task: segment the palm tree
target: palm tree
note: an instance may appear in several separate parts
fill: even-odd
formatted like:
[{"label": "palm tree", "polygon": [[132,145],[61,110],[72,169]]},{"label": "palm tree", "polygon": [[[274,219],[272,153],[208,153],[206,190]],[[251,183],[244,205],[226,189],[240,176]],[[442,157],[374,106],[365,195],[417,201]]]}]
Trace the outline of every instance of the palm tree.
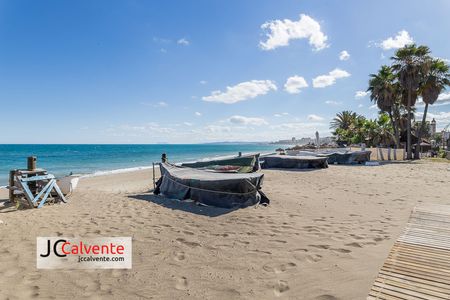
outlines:
[{"label": "palm tree", "polygon": [[426,46],[418,46],[412,44],[397,50],[394,57],[390,58],[394,60],[393,70],[397,73],[399,83],[403,89],[403,95],[402,100],[403,100],[408,112],[407,135],[407,159],[412,159],[411,142],[411,108],[414,106],[417,99],[418,90],[421,83],[423,74],[426,73],[427,65],[427,61],[429,61],[429,57],[430,49]]},{"label": "palm tree", "polygon": [[344,129],[346,130],[350,128],[350,127],[354,122],[357,117],[357,113],[350,111],[344,111],[337,113],[335,118],[331,121],[330,126],[331,129]]},{"label": "palm tree", "polygon": [[[419,145],[425,129],[426,117],[428,109],[428,106],[434,104],[438,98],[440,93],[444,90],[446,86],[450,85],[450,74],[449,72],[450,68],[443,60],[435,58],[430,60],[428,73],[426,75],[422,84],[421,91],[422,98],[425,105],[421,125],[418,131],[418,143]],[[415,152],[415,157],[416,159],[420,158],[420,148],[417,144]]]},{"label": "palm tree", "polygon": [[355,112],[349,111],[343,111],[338,113],[337,113],[335,118],[331,121],[330,126],[331,129],[334,129],[333,135],[337,136],[337,140],[343,142],[350,143],[354,135],[356,128],[355,124],[359,117]]},{"label": "palm tree", "polygon": [[387,112],[394,131],[394,140],[398,149],[399,147],[399,135],[396,124],[394,120],[393,113],[397,108],[398,103],[396,103],[398,98],[398,87],[395,82],[396,78],[395,74],[392,72],[392,68],[388,66],[383,65],[377,74],[370,74],[369,87],[367,91],[371,92],[370,99],[376,103],[379,109],[383,112]]}]

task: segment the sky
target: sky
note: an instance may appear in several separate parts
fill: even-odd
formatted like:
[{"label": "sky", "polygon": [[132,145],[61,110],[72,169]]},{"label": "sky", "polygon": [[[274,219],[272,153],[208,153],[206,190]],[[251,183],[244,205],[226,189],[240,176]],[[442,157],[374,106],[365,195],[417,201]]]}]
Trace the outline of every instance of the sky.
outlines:
[{"label": "sky", "polygon": [[[450,60],[450,17],[450,0],[351,1],[262,0],[122,1],[107,0],[51,1],[0,0],[0,143],[197,143],[221,141],[271,141],[296,137],[313,137],[317,130],[321,136],[330,135],[329,123],[338,111],[351,110],[371,118],[377,117],[377,110],[366,93],[369,76],[389,61],[396,49],[412,42],[429,46],[434,56]],[[429,116],[436,118],[438,130],[450,122],[450,90],[442,92],[437,103],[429,107]],[[418,115],[424,109],[419,104]]]}]

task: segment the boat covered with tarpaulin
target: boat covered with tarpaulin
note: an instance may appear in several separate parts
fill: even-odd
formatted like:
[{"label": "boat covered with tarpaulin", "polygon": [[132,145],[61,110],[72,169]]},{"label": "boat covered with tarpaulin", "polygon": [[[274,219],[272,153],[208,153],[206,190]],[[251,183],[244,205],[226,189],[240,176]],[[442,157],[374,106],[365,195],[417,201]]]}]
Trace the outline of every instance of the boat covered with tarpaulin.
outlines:
[{"label": "boat covered with tarpaulin", "polygon": [[317,156],[322,157],[327,157],[328,159],[328,163],[331,164],[361,164],[371,160],[370,159],[371,151],[350,151],[346,152],[339,152],[325,153],[317,154]]},{"label": "boat covered with tarpaulin", "polygon": [[184,200],[189,199],[206,205],[227,208],[233,208],[244,207],[260,203],[268,204],[269,200],[261,190],[264,178],[264,174],[260,173],[222,173],[213,171],[177,166],[167,163],[160,163],[161,178],[157,181],[154,194],[160,194],[165,197],[173,199]]},{"label": "boat covered with tarpaulin", "polygon": [[346,149],[323,149],[314,151],[296,150],[286,150],[287,154],[291,156],[303,156],[324,157],[328,157],[328,164],[361,164],[371,160],[370,159],[371,151],[363,151],[365,150],[357,151],[353,151]]},{"label": "boat covered with tarpaulin", "polygon": [[201,161],[186,163],[182,163],[181,166],[193,168],[206,169],[221,172],[249,173],[258,171],[260,168],[260,164],[259,160],[260,154],[258,153],[256,154],[250,154],[246,155],[220,159]]},{"label": "boat covered with tarpaulin", "polygon": [[301,156],[279,155],[269,155],[261,157],[262,163],[262,168],[266,169],[270,168],[289,169],[305,169],[328,168],[327,157],[309,156]]}]

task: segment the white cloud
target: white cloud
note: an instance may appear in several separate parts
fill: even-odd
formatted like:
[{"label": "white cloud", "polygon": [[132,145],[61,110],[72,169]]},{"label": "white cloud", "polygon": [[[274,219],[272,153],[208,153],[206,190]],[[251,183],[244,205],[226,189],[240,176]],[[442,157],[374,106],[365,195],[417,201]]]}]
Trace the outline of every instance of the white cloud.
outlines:
[{"label": "white cloud", "polygon": [[355,99],[363,98],[370,94],[370,92],[366,91],[356,91],[355,94]]},{"label": "white cloud", "polygon": [[308,87],[308,85],[306,81],[303,77],[295,75],[293,76],[288,78],[284,86],[286,92],[290,93],[291,94],[298,94],[302,88],[304,88]]},{"label": "white cloud", "polygon": [[236,124],[247,125],[253,125],[258,126],[265,125],[269,124],[262,118],[251,117],[247,117],[236,115],[234,116],[233,116],[228,119],[230,123]]},{"label": "white cloud", "polygon": [[155,107],[153,108],[158,108],[167,107],[168,105],[169,104],[163,101],[159,101],[161,102],[153,103],[145,102],[141,102],[141,105]]},{"label": "white cloud", "polygon": [[369,109],[377,109],[378,108],[377,104],[374,104],[370,106]]},{"label": "white cloud", "polygon": [[411,44],[415,41],[413,39],[406,30],[401,30],[403,31],[399,31],[395,37],[390,37],[385,40],[382,41],[378,46],[382,48],[384,50],[396,49],[404,47],[406,45]]},{"label": "white cloud", "polygon": [[227,126],[215,125],[209,125],[205,127],[206,130],[211,133],[224,133],[231,132],[231,127]]},{"label": "white cloud", "polygon": [[[450,105],[450,92],[444,92],[439,95],[437,100],[436,101],[432,106],[434,107],[439,106]],[[422,97],[419,97],[416,106],[418,107],[422,107],[426,105],[423,102],[423,101]]]},{"label": "white cloud", "polygon": [[341,51],[339,55],[339,59],[342,61],[345,61],[349,59],[350,58],[350,54],[345,50]]},{"label": "white cloud", "polygon": [[324,118],[314,114],[311,114],[307,116],[307,119],[311,121],[317,121],[315,122],[322,121],[324,120]]},{"label": "white cloud", "polygon": [[359,108],[361,108],[365,106],[363,104],[359,104],[358,107]]},{"label": "white cloud", "polygon": [[329,105],[337,106],[342,104],[342,102],[335,101],[329,100],[324,102]]},{"label": "white cloud", "polygon": [[342,70],[338,68],[336,68],[330,72],[326,75],[320,75],[313,79],[313,87],[316,88],[322,88],[335,84],[337,79],[349,77],[351,74],[344,70]]},{"label": "white cloud", "polygon": [[444,93],[446,92],[442,93],[441,93],[438,98],[437,101],[443,101],[450,100],[450,92]]},{"label": "white cloud", "polygon": [[134,137],[141,136],[148,136],[166,134],[171,134],[175,129],[168,127],[163,127],[158,124],[154,122],[150,122],[145,124],[140,125],[122,124],[124,125],[114,126],[110,127],[106,130],[109,135],[118,136],[130,136]]},{"label": "white cloud", "polygon": [[289,113],[285,112],[281,113],[278,113],[274,114],[274,117],[280,117],[289,115]]},{"label": "white cloud", "polygon": [[153,37],[153,41],[158,44],[168,44],[172,42],[170,39],[157,37]]},{"label": "white cloud", "polygon": [[[439,128],[443,127],[450,123],[450,110],[449,112],[445,112],[441,111],[442,112],[434,113],[428,112],[427,115],[427,120],[431,120],[434,118],[436,121]],[[423,114],[423,112],[417,112],[415,115],[418,117],[422,118]]]},{"label": "white cloud", "polygon": [[184,122],[183,124],[187,126],[191,126],[194,124],[189,122]]},{"label": "white cloud", "polygon": [[319,128],[323,128],[328,129],[328,124],[317,122],[310,122],[306,123],[300,122],[295,122],[291,123],[284,123],[271,126],[271,129],[279,131],[286,131],[290,133],[294,131],[298,134],[303,135],[310,134],[314,134],[315,131],[321,129]]},{"label": "white cloud", "polygon": [[250,81],[244,82],[238,84],[234,86],[228,86],[226,91],[224,92],[218,90],[212,92],[210,96],[206,96],[202,97],[203,100],[209,102],[217,102],[222,103],[231,104],[250,99],[254,98],[260,95],[264,95],[273,90],[277,90],[277,86],[273,81],[269,80],[254,80]]},{"label": "white cloud", "polygon": [[182,38],[178,40],[177,43],[177,44],[186,46],[190,45],[190,41],[185,38]]},{"label": "white cloud", "polygon": [[203,80],[202,79],[199,83],[203,85],[207,84],[207,81]]},{"label": "white cloud", "polygon": [[198,112],[195,112],[195,115],[198,117],[202,116],[202,113]]},{"label": "white cloud", "polygon": [[309,38],[309,44],[313,46],[316,51],[321,50],[327,47],[327,37],[321,30],[321,26],[317,21],[305,14],[301,14],[299,21],[293,21],[288,19],[280,20],[276,20],[264,23],[261,28],[266,31],[267,41],[261,41],[259,45],[263,50],[272,50],[278,47],[285,46],[289,46],[289,40]]}]

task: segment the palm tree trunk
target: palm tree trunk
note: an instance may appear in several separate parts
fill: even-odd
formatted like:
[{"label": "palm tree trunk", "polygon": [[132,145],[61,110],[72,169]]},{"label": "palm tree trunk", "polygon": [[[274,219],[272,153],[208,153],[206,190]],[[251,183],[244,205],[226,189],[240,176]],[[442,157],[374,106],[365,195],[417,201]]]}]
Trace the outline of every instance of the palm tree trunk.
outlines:
[{"label": "palm tree trunk", "polygon": [[414,158],[416,159],[420,159],[420,144],[421,140],[425,127],[426,118],[428,107],[428,103],[426,103],[424,110],[421,126],[420,126],[418,134],[418,145],[417,145],[415,150],[415,154]]},{"label": "palm tree trunk", "polygon": [[390,118],[391,123],[394,131],[394,141],[397,148],[399,147],[398,137],[397,134],[397,130],[396,126],[392,113],[391,109],[388,113]]},{"label": "palm tree trunk", "polygon": [[407,106],[408,118],[407,127],[407,158],[408,160],[412,159],[412,151],[411,132],[411,88],[409,88],[408,91],[408,101]]}]

